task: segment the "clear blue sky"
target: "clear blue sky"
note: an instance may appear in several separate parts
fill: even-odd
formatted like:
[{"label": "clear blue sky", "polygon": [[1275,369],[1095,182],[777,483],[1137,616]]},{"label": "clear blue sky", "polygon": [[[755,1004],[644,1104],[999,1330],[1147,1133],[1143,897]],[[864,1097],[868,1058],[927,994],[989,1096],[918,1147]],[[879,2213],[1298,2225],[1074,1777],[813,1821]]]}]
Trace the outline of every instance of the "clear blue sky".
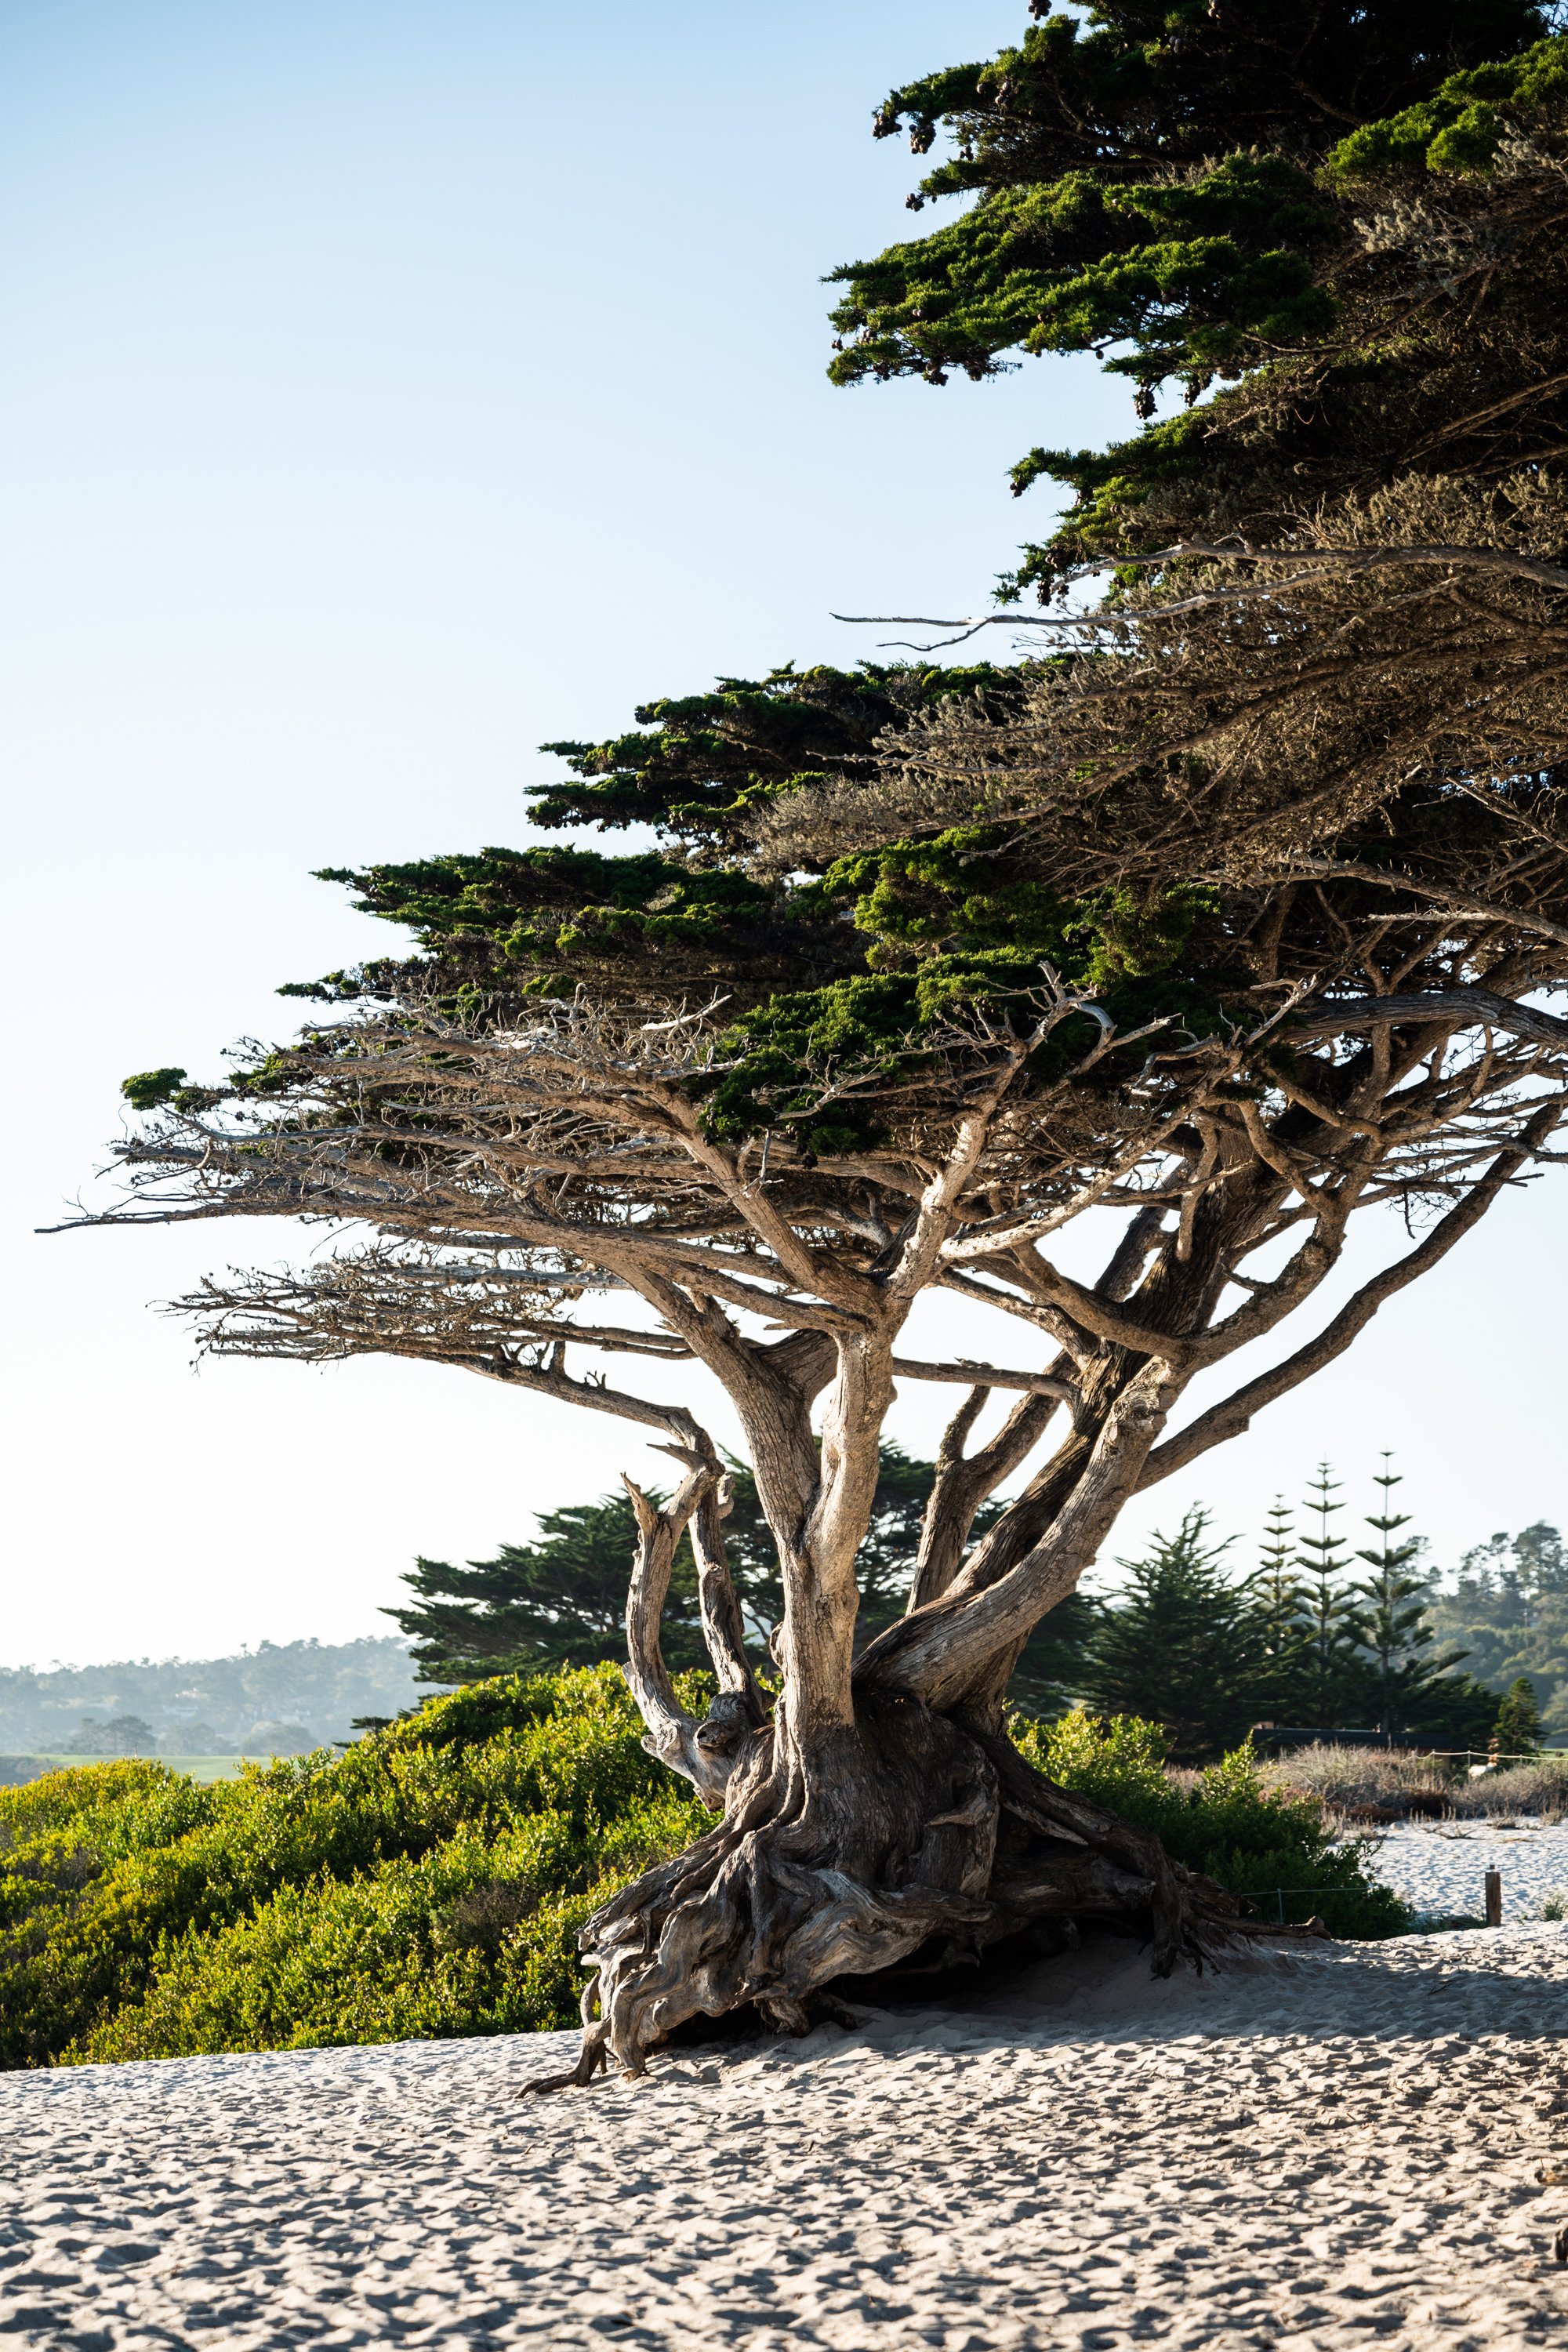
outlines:
[{"label": "clear blue sky", "polygon": [[[822,274],[906,232],[913,159],[868,129],[889,85],[1016,36],[1022,5],[606,5],[580,11],[523,0],[12,0],[0,16],[0,292],[9,352],[0,387],[0,706],[14,855],[8,908],[6,1565],[0,1663],[153,1653],[374,1630],[410,1554],[468,1557],[650,1459],[623,1430],[426,1367],[189,1366],[189,1338],[147,1306],[230,1259],[285,1254],[280,1228],[31,1237],[100,1164],[124,1073],[167,1062],[208,1068],[232,1036],[288,1028],[273,987],[389,943],[311,868],[519,839],[540,740],[624,727],[637,700],[793,657],[855,659],[870,649],[831,610],[973,610],[1045,507],[1007,499],[1005,465],[1034,442],[1093,443],[1125,429],[1126,396],[1087,364],[1036,363],[994,383],[831,390]],[[1382,1445],[1398,1449],[1412,1507],[1446,1557],[1499,1526],[1568,1511],[1559,1431],[1560,1201],[1538,1187],[1363,1343],[1362,1355],[1142,1509],[1128,1538],[1200,1493],[1238,1530],[1327,1453],[1360,1495]],[[929,1444],[938,1407],[930,1392],[900,1410],[900,1433]]]}]

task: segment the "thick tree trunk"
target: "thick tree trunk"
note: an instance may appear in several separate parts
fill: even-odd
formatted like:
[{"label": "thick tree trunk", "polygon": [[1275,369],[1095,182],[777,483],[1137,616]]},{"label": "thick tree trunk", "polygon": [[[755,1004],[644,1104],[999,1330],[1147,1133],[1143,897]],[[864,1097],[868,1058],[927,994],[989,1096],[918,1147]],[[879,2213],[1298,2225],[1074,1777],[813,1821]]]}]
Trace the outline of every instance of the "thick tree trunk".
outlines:
[{"label": "thick tree trunk", "polygon": [[1157,1839],[1046,1780],[1003,1735],[938,1714],[915,1700],[873,1692],[857,1695],[853,1720],[798,1738],[784,1706],[773,1722],[748,1735],[735,1757],[723,1822],[687,1852],[645,1874],[587,1922],[581,1945],[596,1975],[584,2000],[584,2050],[573,2081],[584,2082],[611,2057],[634,2075],[674,2031],[696,2016],[718,2017],[749,2007],[773,2031],[802,2032],[881,1971],[902,1966],[935,1969],[977,1960],[986,1948],[1032,1932],[1036,1951],[1070,1944],[1079,1922],[1105,1922],[1149,1943],[1155,1974],[1167,1974],[1184,1958],[1199,1966],[1245,1934],[1235,1898],[1171,1862]]},{"label": "thick tree trunk", "polygon": [[[724,1818],[691,1849],[647,1873],[593,1916],[580,1938],[595,1978],[584,1998],[584,2046],[571,2081],[584,2082],[612,2057],[629,2074],[688,2021],[749,2009],[774,2031],[798,2031],[883,1970],[972,1963],[998,1943],[1061,1948],[1083,1920],[1108,1923],[1146,1940],[1156,1974],[1215,1955],[1247,1934],[1235,1898],[1171,1862],[1157,1838],[1054,1786],[1027,1763],[1005,1733],[1003,1693],[1019,1646],[1037,1619],[1078,1582],[1137,1483],[1144,1459],[1184,1381],[1171,1362],[1105,1344],[1079,1368],[1073,1430],[1032,1491],[953,1576],[952,1528],[973,1516],[959,1458],[969,1424],[960,1413],[921,1570],[936,1591],[854,1661],[855,1554],[870,1517],[880,1428],[890,1393],[890,1349],[880,1334],[840,1338],[814,1482],[797,1518],[790,1496],[805,1484],[778,1433],[806,1428],[803,1399],[777,1421],[778,1399],[742,1403],[784,1576],[785,1619],[774,1640],[784,1685],[771,1723],[725,1630],[735,1622],[718,1538],[717,1458],[674,1448],[691,1473],[663,1512],[632,1488],[641,1535],[628,1604],[629,1677],[650,1731],[646,1744],[689,1779]],[[721,1636],[714,1652],[721,1688],[705,1724],[683,1717],[658,1654],[658,1625],[676,1543],[692,1514],[700,1513],[705,1622]],[[1029,1399],[991,1447],[1001,1460],[1044,1412]],[[1112,1268],[1106,1287],[1124,1291],[1147,1253],[1141,1233]],[[1202,1237],[1176,1287],[1213,1286]]]}]

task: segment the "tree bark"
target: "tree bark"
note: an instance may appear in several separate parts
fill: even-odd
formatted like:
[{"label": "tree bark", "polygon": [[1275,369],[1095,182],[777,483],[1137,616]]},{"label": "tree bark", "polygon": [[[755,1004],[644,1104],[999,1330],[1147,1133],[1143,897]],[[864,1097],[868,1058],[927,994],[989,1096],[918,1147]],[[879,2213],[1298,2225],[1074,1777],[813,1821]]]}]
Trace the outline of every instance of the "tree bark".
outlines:
[{"label": "tree bark", "polygon": [[[691,1454],[689,1479],[663,1515],[633,1492],[642,1537],[628,1618],[637,1691],[655,1748],[723,1809],[723,1821],[688,1852],[649,1871],[593,1916],[581,1937],[594,1977],[577,2082],[611,2059],[630,2074],[689,2020],[750,2007],[770,2029],[803,2032],[840,1989],[900,1967],[935,1969],[977,1961],[987,1948],[1032,1936],[1069,1939],[1080,1921],[1104,1921],[1145,1941],[1157,1974],[1233,1949],[1248,1933],[1234,1897],[1172,1863],[1157,1838],[1054,1786],[1030,1766],[1005,1733],[1002,1696],[1019,1648],[1041,1616],[1075,1585],[1130,1496],[1189,1370],[1102,1339],[1078,1369],[1074,1428],[1037,1482],[954,1576],[852,1662],[856,1550],[870,1517],[879,1433],[890,1390],[891,1349],[875,1337],[838,1338],[814,1496],[799,1520],[774,1526],[788,1598],[778,1645],[784,1685],[770,1723],[744,1714],[756,1686],[727,1650],[714,1725],[676,1722],[648,1629],[681,1526],[717,1500],[714,1466]],[[1139,1315],[1175,1320],[1204,1314],[1222,1286],[1226,1235],[1253,1210],[1233,1195],[1223,1217],[1185,1220],[1186,1255],[1166,1254],[1139,1288]],[[922,1549],[932,1581],[963,1540],[983,1490],[981,1467],[959,1486],[976,1396],[956,1415]],[[1113,1299],[1137,1285],[1159,1217],[1140,1219],[1097,1288]],[[1005,1475],[1021,1426],[1041,1425],[1057,1399],[1026,1395],[976,1464]],[[789,1449],[786,1432],[747,1429],[774,1460]]]},{"label": "tree bark", "polygon": [[852,1720],[798,1734],[786,1708],[750,1735],[733,1759],[723,1821],[689,1850],[648,1872],[596,1913],[581,1934],[594,1976],[579,2068],[538,2088],[586,2080],[609,2059],[637,2075],[653,2051],[689,2020],[750,2007],[769,2029],[799,2032],[882,1971],[903,1966],[934,1970],[976,1961],[988,1947],[1043,1931],[1058,1949],[1082,1921],[1101,1921],[1145,1941],[1157,1976],[1236,1948],[1248,1932],[1235,1897],[1170,1861],[1157,1839],[1045,1780],[1002,1733],[943,1715],[914,1700],[870,1691],[858,1694]]}]

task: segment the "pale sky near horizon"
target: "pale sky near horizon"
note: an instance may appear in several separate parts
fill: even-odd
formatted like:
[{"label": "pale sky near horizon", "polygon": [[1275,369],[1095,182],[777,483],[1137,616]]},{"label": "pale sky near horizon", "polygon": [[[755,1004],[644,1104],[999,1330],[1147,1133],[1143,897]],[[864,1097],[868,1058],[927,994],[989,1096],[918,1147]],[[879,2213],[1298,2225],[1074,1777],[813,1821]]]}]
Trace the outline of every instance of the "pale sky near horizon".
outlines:
[{"label": "pale sky near horizon", "polygon": [[[379,1632],[411,1555],[480,1557],[547,1508],[658,1468],[633,1432],[431,1367],[191,1364],[189,1335],[148,1307],[226,1263],[286,1255],[285,1232],[232,1226],[34,1237],[101,1164],[125,1073],[166,1063],[209,1070],[230,1038],[293,1025],[274,987],[395,943],[310,870],[525,838],[522,790],[552,771],[537,744],[623,729],[637,701],[791,659],[854,661],[873,650],[833,610],[975,610],[1051,495],[1009,499],[1005,467],[1031,445],[1102,443],[1130,423],[1126,393],[1087,363],[1035,362],[984,386],[829,388],[824,272],[907,233],[914,159],[868,128],[889,85],[1016,37],[1022,0],[786,1],[765,12],[691,4],[571,11],[522,0],[11,1],[0,13],[0,289],[10,354],[0,389],[0,719],[15,856],[9,920],[5,1552],[0,1664],[228,1651],[242,1643]],[[1355,1355],[1130,1515],[1113,1551],[1204,1497],[1249,1552],[1268,1499],[1331,1458],[1358,1511],[1385,1445],[1440,1562],[1500,1528],[1568,1513],[1561,1431],[1562,1177],[1514,1196],[1434,1279],[1388,1307]],[[933,1389],[900,1400],[894,1433],[929,1450],[942,1408]],[[1402,1241],[1388,1219],[1357,1244],[1365,1265]]]}]

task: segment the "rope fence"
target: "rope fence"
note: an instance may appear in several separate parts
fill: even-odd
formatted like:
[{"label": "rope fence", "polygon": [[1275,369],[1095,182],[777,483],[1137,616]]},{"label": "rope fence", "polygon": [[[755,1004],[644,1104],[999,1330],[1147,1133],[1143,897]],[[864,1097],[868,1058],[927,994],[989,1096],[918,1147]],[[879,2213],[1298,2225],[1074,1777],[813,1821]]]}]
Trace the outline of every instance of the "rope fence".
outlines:
[{"label": "rope fence", "polygon": [[[1326,1903],[1331,1904],[1337,1899],[1363,1900],[1362,1890],[1343,1887],[1277,1887],[1270,1890],[1275,1897],[1278,1925],[1301,1924],[1287,1921],[1285,1901],[1286,1895],[1310,1895],[1315,1909]],[[1489,1867],[1484,1874],[1483,1885],[1484,1925],[1489,1928],[1502,1925],[1502,1887],[1500,1871]]]}]

